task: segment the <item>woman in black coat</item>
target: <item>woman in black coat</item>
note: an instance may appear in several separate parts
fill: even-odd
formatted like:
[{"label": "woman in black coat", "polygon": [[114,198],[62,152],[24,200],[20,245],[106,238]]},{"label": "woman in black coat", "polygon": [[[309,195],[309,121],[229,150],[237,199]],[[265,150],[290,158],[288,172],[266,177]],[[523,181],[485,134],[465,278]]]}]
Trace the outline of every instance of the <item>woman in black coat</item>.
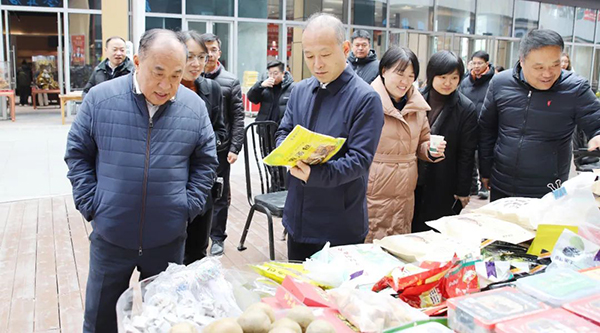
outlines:
[{"label": "woman in black coat", "polygon": [[477,126],[477,112],[472,102],[457,90],[464,73],[464,65],[461,59],[454,53],[447,51],[441,51],[432,56],[427,67],[427,79],[428,85],[422,90],[422,94],[431,107],[428,116],[432,135],[442,135],[447,143],[445,154],[445,159],[437,163],[429,163],[419,162],[419,171],[417,187],[415,193],[415,212],[412,225],[412,232],[426,231],[431,229],[424,223],[441,217],[458,214],[468,204],[474,164],[474,156],[478,141]]}]

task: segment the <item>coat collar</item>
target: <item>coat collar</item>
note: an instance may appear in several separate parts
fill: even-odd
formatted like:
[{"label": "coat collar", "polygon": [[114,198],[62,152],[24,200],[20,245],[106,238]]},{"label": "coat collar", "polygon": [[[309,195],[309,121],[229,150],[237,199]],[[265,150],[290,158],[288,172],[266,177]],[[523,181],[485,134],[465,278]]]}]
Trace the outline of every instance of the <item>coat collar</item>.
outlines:
[{"label": "coat collar", "polygon": [[394,107],[392,100],[387,91],[381,76],[378,76],[371,85],[380,96],[383,106],[384,114],[400,119],[401,119],[408,114],[412,113],[429,111],[430,107],[429,106],[421,94],[411,85],[407,93],[408,97],[407,103],[403,109],[399,110]]},{"label": "coat collar", "polygon": [[[347,63],[344,71],[334,80],[327,84],[326,90],[332,95],[337,94],[341,89],[344,86],[351,80],[354,78],[355,74],[351,67]],[[312,82],[310,83],[311,91],[314,93],[321,84],[314,76],[311,78]]]},{"label": "coat collar", "polygon": [[[459,101],[459,93],[458,88],[449,98],[447,104],[443,108],[441,112],[431,127],[431,134],[440,134],[440,129],[444,124],[446,119],[452,111],[449,110],[455,110],[457,105]],[[430,92],[431,88],[427,87],[421,92],[423,97],[427,102]]]}]

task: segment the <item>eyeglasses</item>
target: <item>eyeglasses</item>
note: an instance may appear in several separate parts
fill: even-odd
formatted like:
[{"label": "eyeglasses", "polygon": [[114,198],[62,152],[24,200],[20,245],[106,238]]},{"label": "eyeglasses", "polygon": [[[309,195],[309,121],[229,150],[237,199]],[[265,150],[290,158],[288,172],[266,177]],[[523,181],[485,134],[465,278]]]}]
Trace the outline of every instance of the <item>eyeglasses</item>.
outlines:
[{"label": "eyeglasses", "polygon": [[194,61],[195,59],[199,61],[198,62],[204,62],[207,56],[206,54],[197,55],[189,54],[187,58],[187,62],[190,63]]}]

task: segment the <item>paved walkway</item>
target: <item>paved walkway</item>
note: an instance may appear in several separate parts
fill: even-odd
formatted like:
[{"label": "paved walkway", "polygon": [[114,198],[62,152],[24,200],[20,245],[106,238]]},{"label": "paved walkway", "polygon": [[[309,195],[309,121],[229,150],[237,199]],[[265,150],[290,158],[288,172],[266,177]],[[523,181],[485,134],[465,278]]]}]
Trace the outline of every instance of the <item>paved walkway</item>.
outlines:
[{"label": "paved walkway", "polygon": [[[89,258],[89,243],[87,238],[91,231],[91,225],[84,220],[74,206],[70,184],[66,177],[67,169],[63,159],[70,122],[64,126],[60,124],[60,110],[51,107],[35,111],[30,108],[18,107],[16,122],[0,121],[0,332],[81,332],[84,300]],[[232,203],[228,225],[228,237],[225,243],[225,254],[222,258],[223,266],[241,268],[250,263],[260,263],[268,260],[268,238],[265,215],[256,214],[246,242],[247,250],[239,253],[237,247],[249,208],[246,198],[243,162],[241,158],[232,168]],[[286,243],[279,239],[283,231],[280,220],[275,220],[276,260],[286,260]],[[480,206],[485,202],[475,199],[470,208]]]}]

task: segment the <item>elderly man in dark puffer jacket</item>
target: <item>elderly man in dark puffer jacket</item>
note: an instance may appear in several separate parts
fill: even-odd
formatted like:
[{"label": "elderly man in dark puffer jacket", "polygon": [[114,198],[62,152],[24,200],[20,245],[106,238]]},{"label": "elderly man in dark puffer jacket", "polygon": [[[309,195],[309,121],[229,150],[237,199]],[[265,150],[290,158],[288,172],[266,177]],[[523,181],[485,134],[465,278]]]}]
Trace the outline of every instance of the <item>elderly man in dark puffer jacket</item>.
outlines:
[{"label": "elderly man in dark puffer jacket", "polygon": [[179,89],[187,56],[187,48],[172,31],[155,29],[145,32],[140,41],[139,54],[134,56],[135,73],[100,84],[91,89],[84,101],[69,133],[65,160],[69,168],[68,177],[72,183],[74,200],[77,208],[88,221],[92,220],[93,232],[90,236],[90,264],[85,303],[84,332],[117,332],[115,305],[118,298],[128,287],[131,274],[137,267],[143,279],[165,270],[169,262],[182,263],[187,222],[203,211],[207,197],[216,176],[217,163],[214,132],[204,103],[198,95],[187,89]]},{"label": "elderly man in dark puffer jacket", "polygon": [[512,71],[505,71],[494,76],[489,86],[479,121],[480,133],[479,148],[480,172],[483,184],[487,187],[491,187],[491,200],[514,196],[539,198],[549,192],[547,185],[559,179],[564,182],[568,177],[572,153],[571,138],[576,125],[583,130],[591,139],[588,144],[589,151],[600,148],[600,103],[592,91],[586,79],[569,72],[561,71],[560,61],[564,46],[563,38],[553,30],[535,30],[529,32],[522,40],[520,46],[520,60]]}]

